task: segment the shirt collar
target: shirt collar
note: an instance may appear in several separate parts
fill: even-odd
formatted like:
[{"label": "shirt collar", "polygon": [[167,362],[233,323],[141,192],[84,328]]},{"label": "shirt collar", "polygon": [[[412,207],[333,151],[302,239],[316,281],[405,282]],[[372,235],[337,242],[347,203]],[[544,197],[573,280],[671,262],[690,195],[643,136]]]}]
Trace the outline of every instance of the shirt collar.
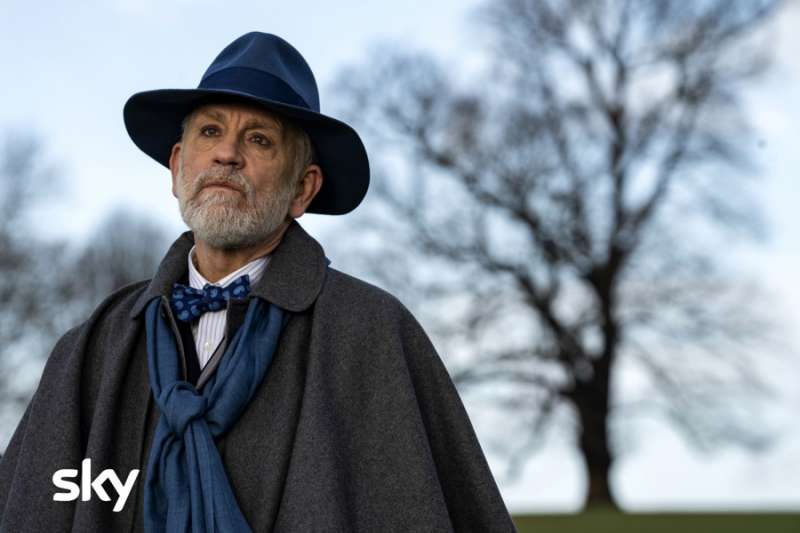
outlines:
[{"label": "shirt collar", "polygon": [[[254,259],[240,268],[212,284],[220,287],[225,287],[241,276],[248,275],[251,286],[258,282],[269,261],[269,255]],[[187,258],[189,277],[189,284],[192,288],[201,289],[207,284],[211,284],[198,270],[195,266],[194,261],[196,244],[190,250]]]}]

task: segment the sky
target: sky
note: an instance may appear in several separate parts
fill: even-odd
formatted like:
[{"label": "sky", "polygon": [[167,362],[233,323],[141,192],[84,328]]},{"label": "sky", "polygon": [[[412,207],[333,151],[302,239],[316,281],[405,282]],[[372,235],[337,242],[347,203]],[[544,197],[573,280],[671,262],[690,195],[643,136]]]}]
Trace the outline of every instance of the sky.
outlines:
[{"label": "sky", "polygon": [[[37,221],[42,235],[79,240],[89,234],[108,212],[118,206],[145,212],[176,233],[184,229],[170,190],[169,172],[138,151],[128,137],[122,121],[122,106],[133,93],[151,89],[196,87],[201,75],[215,55],[233,39],[254,29],[281,35],[301,51],[314,71],[320,88],[323,113],[332,97],[326,90],[340,68],[369,57],[379,40],[390,39],[402,45],[430,50],[452,65],[469,61],[474,37],[466,16],[479,2],[462,0],[388,2],[320,1],[269,2],[162,0],[121,0],[72,2],[3,0],[0,21],[0,61],[3,98],[0,102],[0,132],[15,128],[36,133],[43,141],[44,155],[62,169],[66,185],[57,202],[47,206]],[[655,424],[615,469],[612,481],[623,507],[633,510],[672,509],[800,509],[800,431],[794,422],[800,407],[800,393],[796,386],[800,340],[800,293],[795,274],[800,271],[800,211],[796,208],[800,187],[794,173],[800,166],[800,70],[794,54],[800,49],[800,37],[792,34],[800,22],[800,2],[792,1],[769,28],[776,66],[767,79],[746,93],[746,104],[761,139],[758,198],[767,216],[770,238],[758,246],[730,243],[739,271],[762,282],[773,297],[774,314],[784,322],[791,348],[781,363],[764,362],[764,369],[778,380],[781,392],[773,413],[776,423],[785,425],[781,440],[765,455],[755,456],[731,449],[709,456],[694,453],[671,431]],[[505,482],[500,475],[504,459],[487,454],[510,511],[573,511],[580,506],[584,482],[577,455],[563,439],[557,438],[530,460],[516,483]],[[478,408],[465,399],[482,443],[492,430],[491,421],[477,416]],[[312,215],[303,218],[304,226],[313,234],[331,223],[328,217]]]}]

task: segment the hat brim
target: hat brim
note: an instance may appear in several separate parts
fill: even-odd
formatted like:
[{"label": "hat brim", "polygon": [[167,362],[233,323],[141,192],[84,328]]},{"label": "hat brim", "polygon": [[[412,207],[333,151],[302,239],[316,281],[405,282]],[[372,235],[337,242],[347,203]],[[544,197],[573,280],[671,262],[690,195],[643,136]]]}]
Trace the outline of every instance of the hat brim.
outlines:
[{"label": "hat brim", "polygon": [[323,172],[323,183],[321,189],[309,206],[306,212],[335,215],[348,213],[357,207],[366,194],[369,183],[369,164],[365,148],[360,138],[353,128],[341,121],[301,107],[256,97],[238,91],[214,89],[164,89],[137,93],[130,97],[124,107],[123,115],[126,128],[132,140],[140,149],[168,169],[172,146],[181,139],[181,122],[192,110],[207,103],[222,99],[241,100],[273,110],[293,120],[308,133]]}]

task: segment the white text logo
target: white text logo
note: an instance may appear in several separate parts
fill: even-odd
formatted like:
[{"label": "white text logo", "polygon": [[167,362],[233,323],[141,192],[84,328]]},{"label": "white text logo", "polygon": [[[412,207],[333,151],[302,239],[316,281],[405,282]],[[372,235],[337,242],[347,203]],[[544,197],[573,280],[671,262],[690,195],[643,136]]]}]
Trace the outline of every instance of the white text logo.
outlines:
[{"label": "white text logo", "polygon": [[113,512],[118,512],[122,510],[138,475],[139,470],[132,470],[124,484],[120,480],[112,469],[103,470],[93,481],[91,470],[91,459],[85,458],[81,464],[81,473],[80,485],[65,479],[77,477],[79,473],[77,469],[61,469],[55,472],[52,478],[53,484],[58,488],[67,492],[56,492],[53,497],[54,501],[74,501],[80,496],[82,501],[90,501],[92,491],[96,492],[98,497],[104,501],[112,500],[101,484],[109,480],[118,494],[118,498],[113,508]]}]

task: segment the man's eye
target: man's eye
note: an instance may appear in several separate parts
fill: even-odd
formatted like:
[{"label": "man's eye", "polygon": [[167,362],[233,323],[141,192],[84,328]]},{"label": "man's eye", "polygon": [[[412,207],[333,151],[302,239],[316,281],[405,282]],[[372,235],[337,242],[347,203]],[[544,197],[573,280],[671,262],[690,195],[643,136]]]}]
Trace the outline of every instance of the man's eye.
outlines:
[{"label": "man's eye", "polygon": [[273,143],[272,142],[269,138],[263,135],[259,134],[255,134],[251,136],[251,140],[256,143],[265,146],[269,146]]},{"label": "man's eye", "polygon": [[201,127],[200,134],[203,136],[211,136],[215,135],[218,131],[217,127],[211,126],[207,126],[202,128]]}]

